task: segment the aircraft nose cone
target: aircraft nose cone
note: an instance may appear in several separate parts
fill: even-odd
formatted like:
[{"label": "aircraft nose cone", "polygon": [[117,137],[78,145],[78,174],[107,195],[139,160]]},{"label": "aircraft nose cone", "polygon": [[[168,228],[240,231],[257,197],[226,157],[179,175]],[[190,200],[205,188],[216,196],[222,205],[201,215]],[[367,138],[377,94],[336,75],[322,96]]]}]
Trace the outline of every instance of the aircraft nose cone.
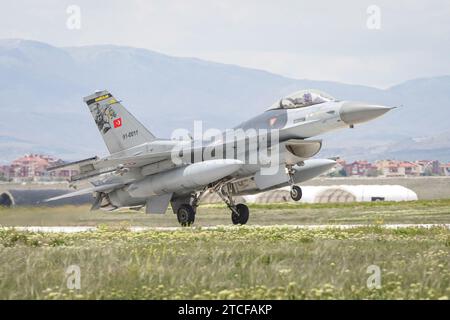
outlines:
[{"label": "aircraft nose cone", "polygon": [[369,121],[378,117],[384,114],[394,108],[378,105],[374,105],[358,102],[352,102],[344,102],[340,110],[340,116],[342,120],[347,124],[351,125],[364,122]]}]

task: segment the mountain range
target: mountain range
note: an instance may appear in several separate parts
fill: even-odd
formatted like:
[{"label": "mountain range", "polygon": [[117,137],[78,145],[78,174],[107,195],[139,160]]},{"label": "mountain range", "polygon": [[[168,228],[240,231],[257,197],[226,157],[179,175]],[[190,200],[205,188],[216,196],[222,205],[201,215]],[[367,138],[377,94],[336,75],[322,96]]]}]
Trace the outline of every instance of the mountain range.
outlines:
[{"label": "mountain range", "polygon": [[[203,120],[204,129],[211,127],[222,129],[229,128],[263,111],[280,97],[300,89],[311,88],[322,90],[341,100],[355,100],[398,107],[381,118],[352,129],[331,132],[322,136],[324,144],[319,157],[340,156],[348,160],[363,159],[370,160],[390,158],[411,160],[426,159],[450,160],[450,76],[416,79],[385,89],[327,81],[294,79],[259,70],[189,58],[170,56],[145,49],[108,45],[73,47],[57,47],[41,42],[17,39],[0,40],[0,162],[7,162],[25,153],[41,153],[50,154],[70,160],[96,155],[106,155],[107,151],[88,110],[81,98],[97,90],[106,89],[113,93],[151,131],[158,137],[170,137],[171,132],[178,127],[192,130],[194,120]],[[317,78],[320,78],[320,66],[317,66]]]}]

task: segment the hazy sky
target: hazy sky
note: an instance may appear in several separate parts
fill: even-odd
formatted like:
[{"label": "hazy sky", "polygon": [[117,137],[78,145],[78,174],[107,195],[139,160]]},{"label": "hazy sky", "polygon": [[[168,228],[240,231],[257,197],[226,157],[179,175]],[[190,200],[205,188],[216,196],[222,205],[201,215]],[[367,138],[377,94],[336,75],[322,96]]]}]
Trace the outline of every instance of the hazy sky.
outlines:
[{"label": "hazy sky", "polygon": [[[113,1],[109,0],[84,1],[46,0],[0,0],[0,38],[24,38],[42,41],[59,46],[73,46],[93,44],[117,44],[146,48],[177,56],[191,56],[221,62],[257,68],[296,78],[338,81],[384,87],[414,78],[450,74],[450,0],[413,0],[405,1],[357,0],[351,1],[249,0],[225,1],[203,0],[146,1],[142,0]],[[70,15],[66,12],[69,5],[77,5],[81,11],[81,29],[70,29],[65,26]],[[376,5],[380,10],[379,20],[376,15],[366,13],[370,5]],[[379,23],[380,29],[369,29],[366,24],[369,18],[371,27]]]}]

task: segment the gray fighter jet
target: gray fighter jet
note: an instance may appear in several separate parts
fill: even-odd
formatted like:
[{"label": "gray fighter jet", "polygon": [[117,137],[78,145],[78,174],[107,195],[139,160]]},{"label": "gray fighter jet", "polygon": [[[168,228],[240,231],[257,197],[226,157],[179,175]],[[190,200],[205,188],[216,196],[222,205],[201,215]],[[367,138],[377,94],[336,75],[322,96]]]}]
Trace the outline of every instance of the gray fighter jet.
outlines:
[{"label": "gray fighter jet", "polygon": [[92,209],[114,210],[126,207],[134,209],[146,208],[146,213],[165,213],[170,203],[173,210],[182,226],[190,225],[194,222],[197,208],[205,192],[215,192],[230,209],[233,224],[247,224],[250,209],[243,203],[235,204],[233,196],[257,193],[290,185],[292,200],[299,201],[302,196],[302,190],[298,185],[330,169],[336,164],[332,159],[309,159],[319,152],[323,142],[309,138],[335,129],[354,126],[380,116],[393,108],[352,101],[339,101],[319,90],[302,90],[280,99],[264,112],[234,128],[206,138],[158,139],[124,108],[122,104],[107,91],[99,91],[84,98],[111,155],[103,158],[94,157],[48,169],[53,170],[63,167],[77,167],[79,174],[70,178],[71,186],[84,182],[90,182],[90,187],[46,200],[50,201],[90,193],[95,197]]}]

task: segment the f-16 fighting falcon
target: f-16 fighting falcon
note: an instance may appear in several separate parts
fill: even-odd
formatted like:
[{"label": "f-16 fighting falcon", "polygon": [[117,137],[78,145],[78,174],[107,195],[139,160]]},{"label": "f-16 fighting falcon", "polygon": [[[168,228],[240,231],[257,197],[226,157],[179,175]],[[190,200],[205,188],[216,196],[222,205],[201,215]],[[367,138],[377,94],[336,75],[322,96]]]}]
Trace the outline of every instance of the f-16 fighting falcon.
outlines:
[{"label": "f-16 fighting falcon", "polygon": [[235,196],[257,193],[291,185],[291,198],[297,202],[302,196],[302,190],[298,185],[330,169],[336,164],[332,159],[309,159],[319,152],[323,142],[310,138],[338,128],[350,127],[379,117],[393,108],[352,101],[339,101],[319,90],[302,90],[280,99],[264,112],[234,128],[211,136],[209,140],[204,138],[158,139],[124,108],[122,104],[107,91],[98,91],[84,99],[111,155],[103,158],[94,157],[54,167],[48,170],[71,166],[78,168],[79,174],[70,178],[72,186],[85,181],[90,182],[90,187],[46,200],[50,201],[63,198],[92,193],[94,197],[92,209],[114,210],[126,207],[134,209],[145,208],[147,213],[166,213],[169,203],[182,226],[191,225],[195,219],[197,208],[205,192],[215,192],[226,204],[230,210],[233,224],[246,224],[249,218],[249,208],[244,204],[233,201]]}]

